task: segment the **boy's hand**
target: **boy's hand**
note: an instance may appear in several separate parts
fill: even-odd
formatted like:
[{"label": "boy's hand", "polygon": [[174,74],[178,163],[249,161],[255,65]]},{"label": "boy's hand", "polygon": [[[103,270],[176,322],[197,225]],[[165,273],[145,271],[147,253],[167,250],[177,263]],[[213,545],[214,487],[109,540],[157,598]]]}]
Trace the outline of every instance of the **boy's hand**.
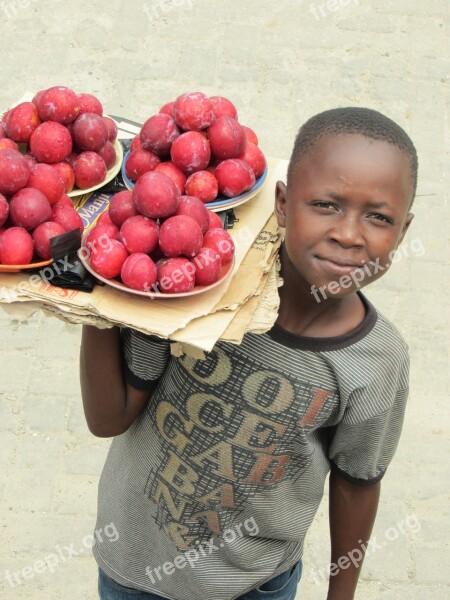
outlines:
[{"label": "boy's hand", "polygon": [[151,392],[138,390],[125,382],[123,375],[121,345],[119,328],[105,329],[101,330],[91,326],[83,326],[83,330],[80,357],[80,379],[84,410],[88,426],[91,432],[98,437],[111,437],[124,433],[139,415],[147,403]]},{"label": "boy's hand", "polygon": [[335,575],[330,576],[327,600],[353,600],[364,555],[364,549],[367,545],[375,519],[378,505],[380,490],[380,482],[370,485],[356,485],[345,480],[333,470],[330,475],[330,488],[329,505],[331,548],[331,573]]}]

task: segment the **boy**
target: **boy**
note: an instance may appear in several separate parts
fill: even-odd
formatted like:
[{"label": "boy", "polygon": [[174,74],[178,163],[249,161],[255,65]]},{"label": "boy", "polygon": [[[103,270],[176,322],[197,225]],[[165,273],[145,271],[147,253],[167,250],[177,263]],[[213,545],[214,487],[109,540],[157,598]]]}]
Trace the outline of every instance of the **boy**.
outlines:
[{"label": "boy", "polygon": [[328,600],[352,600],[355,592],[359,570],[376,515],[381,479],[398,445],[408,388],[408,357],[406,345],[395,328],[366,299],[358,289],[385,273],[414,216],[410,212],[417,181],[417,155],[411,140],[397,124],[374,110],[356,108],[329,110],[310,119],[298,132],[288,170],[287,185],[277,182],[275,211],[285,235],[280,254],[282,283],[278,319],[270,332],[261,335],[247,334],[240,346],[221,342],[202,360],[170,356],[169,342],[130,330],[84,328],[81,355],[81,379],[85,414],[91,431],[97,436],[115,436],[99,485],[98,527],[114,522],[120,537],[114,544],[95,544],[94,553],[100,567],[99,590],[101,600],[141,598],[145,600],[255,600],[261,598],[293,600],[300,575],[304,539],[322,497],[325,480],[330,469],[330,524],[332,563]]}]

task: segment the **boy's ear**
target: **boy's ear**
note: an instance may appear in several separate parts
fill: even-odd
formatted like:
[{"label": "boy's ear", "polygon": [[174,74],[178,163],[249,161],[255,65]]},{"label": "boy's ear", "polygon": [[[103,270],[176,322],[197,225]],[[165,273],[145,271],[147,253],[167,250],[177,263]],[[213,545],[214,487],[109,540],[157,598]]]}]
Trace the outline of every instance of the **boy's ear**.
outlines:
[{"label": "boy's ear", "polygon": [[275,202],[275,212],[277,219],[278,225],[284,229],[286,225],[286,216],[287,194],[287,189],[285,184],[281,181],[277,181],[276,185]]},{"label": "boy's ear", "polygon": [[398,242],[397,247],[401,244],[410,225],[414,217],[414,213],[408,213],[406,217],[404,225]]}]

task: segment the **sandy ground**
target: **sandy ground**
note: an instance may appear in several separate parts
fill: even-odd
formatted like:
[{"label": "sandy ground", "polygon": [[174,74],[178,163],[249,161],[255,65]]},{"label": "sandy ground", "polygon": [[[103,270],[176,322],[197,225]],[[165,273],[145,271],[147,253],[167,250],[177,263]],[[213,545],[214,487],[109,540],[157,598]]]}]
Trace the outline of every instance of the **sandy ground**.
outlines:
[{"label": "sandy ground", "polygon": [[[1,23],[0,106],[5,108],[25,92],[59,84],[99,95],[107,112],[142,121],[169,100],[189,89],[230,96],[239,108],[241,121],[257,129],[265,153],[288,159],[297,127],[313,113],[335,106],[360,105],[381,110],[405,127],[416,143],[420,158],[420,179],[413,221],[397,264],[366,293],[395,322],[410,344],[412,363],[411,392],[402,440],[395,458],[383,482],[380,508],[374,535],[381,546],[366,558],[357,595],[359,600],[433,600],[450,598],[449,502],[448,329],[449,223],[448,198],[450,129],[448,121],[449,57],[448,34],[449,0],[408,0],[251,1],[164,0],[146,3],[114,0],[108,2],[7,0],[0,3]],[[109,442],[90,436],[82,415],[77,367],[80,329],[37,313],[25,323],[0,310],[0,450],[3,464],[0,476],[1,537],[0,560],[0,596],[16,600],[96,599],[96,566],[88,548],[96,509],[96,487]],[[324,600],[329,549],[326,497],[307,539],[304,577],[296,597],[303,600]],[[52,568],[41,562],[51,554],[59,557]],[[7,571],[17,573],[8,584]],[[68,556],[71,544],[78,556]]]}]

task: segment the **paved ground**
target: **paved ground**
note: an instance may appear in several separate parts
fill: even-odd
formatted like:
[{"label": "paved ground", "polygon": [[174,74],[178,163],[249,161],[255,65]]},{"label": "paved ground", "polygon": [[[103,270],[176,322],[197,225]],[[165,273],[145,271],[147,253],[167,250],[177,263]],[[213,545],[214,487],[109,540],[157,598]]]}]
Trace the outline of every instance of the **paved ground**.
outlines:
[{"label": "paved ground", "polygon": [[[357,597],[361,600],[433,600],[450,598],[449,495],[448,330],[448,198],[450,129],[448,120],[449,56],[448,38],[449,0],[317,0],[311,3],[294,0],[261,0],[214,2],[207,0],[148,0],[147,7],[139,1],[110,0],[106,5],[80,0],[7,0],[0,2],[1,38],[0,107],[5,107],[24,92],[61,83],[100,96],[108,112],[142,120],[167,101],[188,90],[200,89],[208,93],[229,95],[239,107],[242,121],[256,128],[267,154],[288,158],[297,126],[317,111],[337,105],[367,105],[389,114],[411,133],[420,154],[420,180],[415,219],[403,247],[403,257],[369,294],[406,335],[412,352],[412,391],[402,440],[396,458],[385,479],[375,535],[380,546],[367,559]],[[90,436],[81,411],[77,366],[80,329],[38,314],[21,324],[0,310],[0,448],[3,468],[0,474],[1,539],[0,558],[0,594],[1,598],[44,600],[96,598],[96,569],[88,548],[94,524],[97,482],[109,443]],[[305,577],[297,596],[303,600],[324,600],[326,585],[323,580],[328,556],[326,506],[324,502],[308,539]],[[6,569],[21,573],[11,586],[4,577]],[[39,561],[47,557],[53,572]]]}]

